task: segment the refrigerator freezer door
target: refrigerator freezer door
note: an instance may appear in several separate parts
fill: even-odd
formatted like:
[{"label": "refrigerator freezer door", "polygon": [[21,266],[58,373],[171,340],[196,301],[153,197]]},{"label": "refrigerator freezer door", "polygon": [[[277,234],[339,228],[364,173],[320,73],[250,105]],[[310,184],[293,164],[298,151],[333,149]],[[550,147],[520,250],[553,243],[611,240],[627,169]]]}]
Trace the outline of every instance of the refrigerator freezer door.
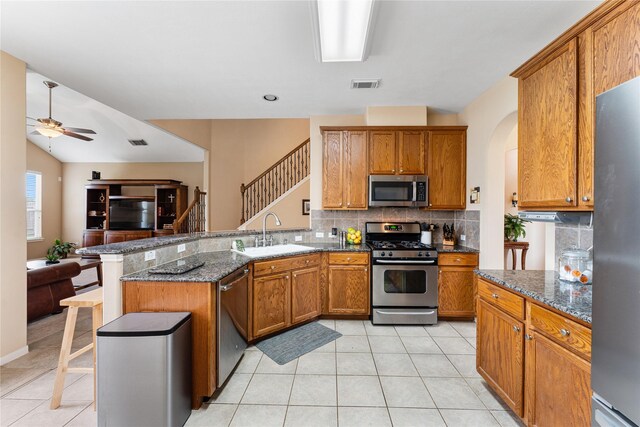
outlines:
[{"label": "refrigerator freezer door", "polygon": [[640,143],[640,78],[636,78],[598,96],[596,106],[595,189],[593,308],[592,389],[635,424],[640,424],[640,243]]},{"label": "refrigerator freezer door", "polygon": [[595,396],[592,400],[592,427],[635,427],[627,421],[622,418],[608,407],[601,403]]}]

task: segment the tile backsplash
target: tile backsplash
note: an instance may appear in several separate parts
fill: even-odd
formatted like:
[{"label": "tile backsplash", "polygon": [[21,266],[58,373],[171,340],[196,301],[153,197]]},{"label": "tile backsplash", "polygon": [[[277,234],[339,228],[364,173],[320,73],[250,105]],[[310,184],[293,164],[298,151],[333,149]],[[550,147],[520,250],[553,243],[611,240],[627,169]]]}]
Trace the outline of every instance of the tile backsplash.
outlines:
[{"label": "tile backsplash", "polygon": [[593,227],[581,225],[556,224],[555,231],[555,250],[556,260],[561,254],[563,249],[567,248],[574,245],[582,249],[588,249],[593,246]]},{"label": "tile backsplash", "polygon": [[[338,228],[339,231],[352,227],[364,231],[366,222],[386,221],[409,222],[424,222],[438,225],[438,229],[433,234],[433,243],[442,243],[442,227],[445,223],[449,224],[454,223],[455,232],[458,239],[458,243],[479,250],[480,220],[480,211],[429,211],[407,208],[373,208],[365,211],[327,210],[311,210],[312,241],[335,241],[335,238],[328,237],[333,227]],[[316,231],[325,233],[325,238],[315,238]],[[466,234],[466,241],[459,241],[460,234]]]}]

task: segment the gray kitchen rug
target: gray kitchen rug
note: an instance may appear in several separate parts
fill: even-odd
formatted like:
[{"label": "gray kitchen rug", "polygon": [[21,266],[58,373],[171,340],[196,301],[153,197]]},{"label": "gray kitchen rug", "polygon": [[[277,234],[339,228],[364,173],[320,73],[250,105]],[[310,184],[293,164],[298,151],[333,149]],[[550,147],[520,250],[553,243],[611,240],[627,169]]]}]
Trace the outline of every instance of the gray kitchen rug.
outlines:
[{"label": "gray kitchen rug", "polygon": [[312,322],[270,338],[264,340],[256,344],[256,347],[278,364],[283,365],[301,356],[333,341],[343,335],[334,330],[324,326],[317,322]]}]

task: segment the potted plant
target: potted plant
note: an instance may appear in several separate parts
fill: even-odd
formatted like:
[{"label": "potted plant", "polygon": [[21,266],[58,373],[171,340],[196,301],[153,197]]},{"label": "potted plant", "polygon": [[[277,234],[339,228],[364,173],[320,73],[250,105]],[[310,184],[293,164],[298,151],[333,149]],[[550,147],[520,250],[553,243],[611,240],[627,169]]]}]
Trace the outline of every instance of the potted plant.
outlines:
[{"label": "potted plant", "polygon": [[509,241],[517,242],[520,237],[526,237],[525,223],[529,223],[532,221],[526,220],[521,218],[516,215],[508,214],[504,214],[504,236],[505,240],[511,240]]},{"label": "potted plant", "polygon": [[53,247],[47,250],[46,260],[45,264],[56,264],[60,262],[58,254],[55,251]]},{"label": "potted plant", "polygon": [[76,245],[75,243],[67,242],[63,242],[59,239],[56,239],[53,246],[49,249],[60,258],[66,259],[68,255],[71,250],[75,249]]}]

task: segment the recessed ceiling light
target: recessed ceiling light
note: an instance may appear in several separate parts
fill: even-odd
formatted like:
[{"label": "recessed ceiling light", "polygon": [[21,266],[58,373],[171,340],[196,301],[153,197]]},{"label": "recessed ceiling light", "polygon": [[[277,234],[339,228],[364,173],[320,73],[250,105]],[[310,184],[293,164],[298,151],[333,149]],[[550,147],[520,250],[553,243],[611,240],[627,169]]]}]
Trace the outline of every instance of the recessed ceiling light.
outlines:
[{"label": "recessed ceiling light", "polygon": [[263,96],[263,99],[267,101],[274,102],[272,101],[276,101],[279,99],[278,96],[271,94],[267,94]]}]

